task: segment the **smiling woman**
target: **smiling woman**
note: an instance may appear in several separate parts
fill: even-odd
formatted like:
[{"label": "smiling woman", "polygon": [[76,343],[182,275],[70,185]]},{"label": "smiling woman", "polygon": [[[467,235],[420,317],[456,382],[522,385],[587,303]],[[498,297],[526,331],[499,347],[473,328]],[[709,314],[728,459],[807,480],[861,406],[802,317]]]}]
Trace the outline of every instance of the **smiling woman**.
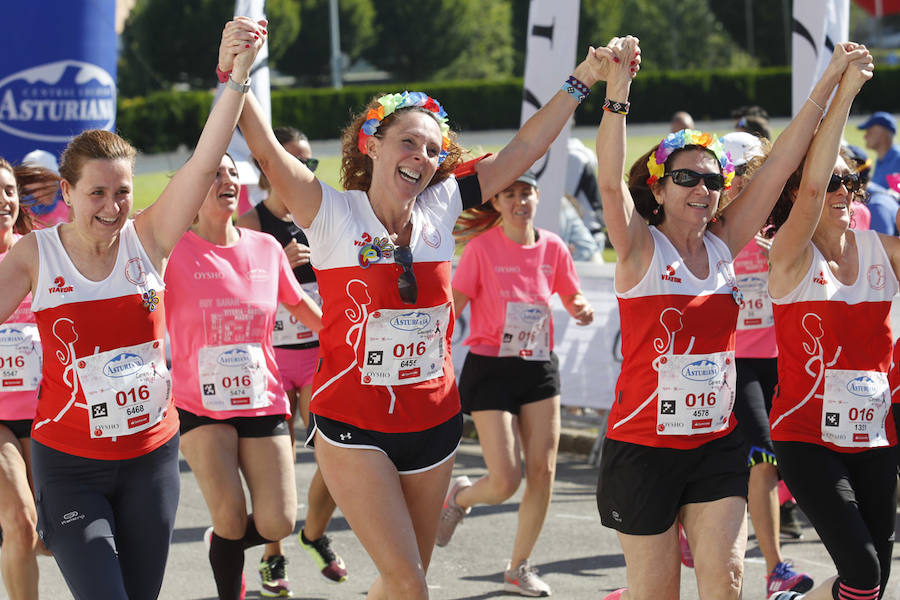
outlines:
[{"label": "smiling woman", "polygon": [[[239,123],[252,151],[270,182],[308,237],[325,309],[321,336],[321,364],[314,379],[309,443],[315,443],[316,457],[330,492],[377,566],[380,574],[370,589],[370,598],[402,597],[420,599],[429,597],[424,577],[431,558],[443,497],[447,489],[462,422],[449,348],[454,319],[450,281],[454,223],[460,212],[500,192],[544,153],[594,83],[605,78],[610,50],[590,48],[568,83],[496,154],[462,165],[462,152],[448,126],[448,117],[438,101],[420,92],[391,93],[373,99],[349,124],[342,136],[342,182],[347,191],[341,192],[322,182],[284,150],[265,125],[257,104],[251,99]],[[422,325],[413,331],[391,325],[412,316]]]},{"label": "smiling woman", "polygon": [[[92,129],[73,138],[63,155],[60,167],[62,197],[71,207],[72,221],[26,235],[14,246],[0,264],[0,321],[5,321],[29,292],[43,348],[41,391],[33,426],[31,447],[38,514],[38,533],[56,560],[75,598],[153,599],[159,592],[169,548],[178,498],[178,418],[172,402],[170,377],[165,365],[163,310],[156,310],[164,295],[163,272],[168,257],[195,215],[233,131],[244,97],[236,83],[228,88],[212,110],[191,159],[175,175],[154,203],[131,220],[134,149],[115,133]],[[244,82],[265,36],[247,35],[233,75]]]}]

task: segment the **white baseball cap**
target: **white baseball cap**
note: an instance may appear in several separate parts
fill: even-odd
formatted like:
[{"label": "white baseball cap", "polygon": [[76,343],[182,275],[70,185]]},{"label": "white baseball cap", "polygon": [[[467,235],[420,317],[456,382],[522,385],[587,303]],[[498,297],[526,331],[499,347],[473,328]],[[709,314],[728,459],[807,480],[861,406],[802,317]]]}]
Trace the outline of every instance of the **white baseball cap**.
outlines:
[{"label": "white baseball cap", "polygon": [[731,132],[721,138],[725,150],[730,156],[732,162],[736,167],[747,163],[749,159],[758,156],[763,156],[761,141],[758,137],[746,132]]}]

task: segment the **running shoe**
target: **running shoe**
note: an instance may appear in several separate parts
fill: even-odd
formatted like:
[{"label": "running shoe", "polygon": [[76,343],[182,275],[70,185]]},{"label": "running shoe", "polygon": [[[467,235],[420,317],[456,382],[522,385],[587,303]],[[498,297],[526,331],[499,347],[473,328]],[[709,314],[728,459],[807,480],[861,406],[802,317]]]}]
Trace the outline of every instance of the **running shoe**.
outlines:
[{"label": "running shoe", "polygon": [[300,544],[314,560],[322,575],[325,579],[332,583],[341,583],[347,580],[348,574],[343,559],[332,550],[330,543],[330,539],[326,534],[316,540],[311,541],[306,538],[302,528],[298,539]]},{"label": "running shoe", "polygon": [[628,588],[620,588],[609,594],[602,599],[605,600],[619,600],[623,594]]},{"label": "running shoe", "polygon": [[532,597],[546,597],[552,595],[551,587],[539,577],[537,569],[529,564],[528,559],[522,561],[519,565],[513,568],[508,564],[504,576],[504,591]]},{"label": "running shoe", "polygon": [[440,547],[446,546],[449,542],[456,528],[462,521],[467,514],[471,511],[471,507],[464,508],[457,504],[455,500],[457,494],[461,489],[473,486],[470,480],[466,475],[458,477],[452,481],[449,489],[444,501],[436,541],[436,545]]},{"label": "running shoe", "polygon": [[681,561],[684,566],[690,568],[694,568],[694,562],[691,549],[690,548],[689,543],[683,528],[679,522],[679,536],[681,556]]},{"label": "running shoe", "polygon": [[767,593],[771,594],[775,592],[787,591],[802,592],[808,592],[814,585],[813,579],[806,574],[795,572],[792,561],[782,561],[776,565],[772,572],[766,577],[766,585]]},{"label": "running shoe", "polygon": [[291,597],[290,583],[286,574],[286,558],[282,555],[274,555],[268,558],[262,557],[259,563],[258,568],[261,584],[260,592],[262,596],[269,597]]},{"label": "running shoe", "polygon": [[802,594],[797,592],[789,591],[784,591],[782,592],[777,592],[768,596],[768,600],[800,600],[805,596]]}]

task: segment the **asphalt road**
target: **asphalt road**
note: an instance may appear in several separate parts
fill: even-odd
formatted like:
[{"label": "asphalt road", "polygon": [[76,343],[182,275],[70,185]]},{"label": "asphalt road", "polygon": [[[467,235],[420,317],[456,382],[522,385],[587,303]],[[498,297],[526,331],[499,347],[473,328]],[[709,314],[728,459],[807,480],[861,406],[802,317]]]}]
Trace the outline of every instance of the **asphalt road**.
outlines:
[{"label": "asphalt road", "polygon": [[[532,560],[554,591],[554,597],[567,599],[602,598],[625,583],[624,560],[613,532],[601,526],[595,504],[596,469],[588,464],[585,456],[566,453],[560,455],[557,479],[549,516]],[[460,526],[448,547],[436,549],[428,578],[432,600],[483,600],[503,597],[502,574],[513,540],[520,489],[514,498],[499,506],[476,507]],[[182,460],[182,491],[175,533],[161,599],[215,599],[215,589],[201,534],[210,523],[207,509],[191,472]],[[295,598],[308,599],[363,598],[376,570],[339,513],[332,524],[333,547],[345,558],[351,577],[341,585],[327,583],[293,537],[284,543]],[[784,554],[816,579],[824,579],[834,573],[830,559],[811,528],[806,527],[803,541],[784,543]],[[745,561],[744,599],[764,599],[765,566],[752,536]],[[71,598],[52,558],[40,557],[42,598],[56,599]],[[485,472],[477,442],[465,440],[457,460],[456,473],[477,477]],[[299,449],[296,470],[301,502],[305,502],[305,488],[315,470],[311,451]],[[248,585],[247,598],[259,598],[256,565],[262,549],[249,549],[245,569]],[[693,572],[682,568],[682,599],[693,600],[698,597]],[[899,600],[897,578],[890,585],[886,600]],[[298,529],[306,509],[303,503],[298,510]],[[7,598],[3,589],[0,598]]]}]

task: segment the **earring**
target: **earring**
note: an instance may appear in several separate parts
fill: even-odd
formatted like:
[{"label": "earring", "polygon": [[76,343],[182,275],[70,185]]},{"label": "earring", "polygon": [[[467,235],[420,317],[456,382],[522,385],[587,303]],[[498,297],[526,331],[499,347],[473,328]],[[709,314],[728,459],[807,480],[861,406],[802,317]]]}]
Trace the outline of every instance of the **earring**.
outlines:
[{"label": "earring", "polygon": [[658,203],[654,209],[653,208],[652,214],[655,216],[659,214],[659,210],[660,206]]}]

